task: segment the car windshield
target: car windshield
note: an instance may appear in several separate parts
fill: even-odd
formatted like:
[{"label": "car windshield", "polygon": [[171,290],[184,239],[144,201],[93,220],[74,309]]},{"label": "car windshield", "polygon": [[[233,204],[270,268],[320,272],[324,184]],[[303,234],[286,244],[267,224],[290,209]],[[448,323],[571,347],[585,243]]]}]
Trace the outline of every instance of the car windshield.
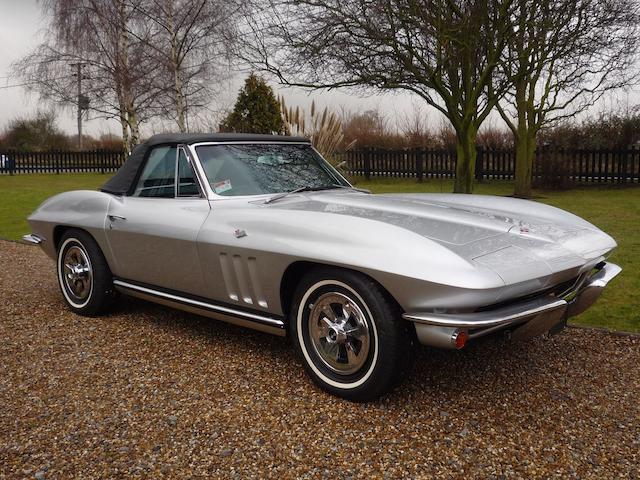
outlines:
[{"label": "car windshield", "polygon": [[307,144],[222,144],[196,146],[196,151],[212,189],[216,194],[224,196],[256,195],[286,192],[298,189],[321,189],[349,185],[347,181],[340,175]]}]

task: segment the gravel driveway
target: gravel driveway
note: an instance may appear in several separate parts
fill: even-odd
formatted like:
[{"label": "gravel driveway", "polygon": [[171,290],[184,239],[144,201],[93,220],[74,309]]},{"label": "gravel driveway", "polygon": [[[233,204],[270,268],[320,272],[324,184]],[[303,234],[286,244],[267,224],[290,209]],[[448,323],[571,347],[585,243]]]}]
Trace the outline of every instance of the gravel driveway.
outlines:
[{"label": "gravel driveway", "polygon": [[421,351],[411,378],[395,392],[374,404],[354,404],[326,395],[310,383],[285,340],[125,298],[110,317],[91,319],[75,316],[65,309],[55,281],[54,264],[36,247],[0,241],[0,478],[66,478],[171,477],[266,478],[476,477],[489,478],[548,477],[637,478],[640,474],[640,339],[572,329],[552,338],[502,346],[489,340],[460,352]]}]

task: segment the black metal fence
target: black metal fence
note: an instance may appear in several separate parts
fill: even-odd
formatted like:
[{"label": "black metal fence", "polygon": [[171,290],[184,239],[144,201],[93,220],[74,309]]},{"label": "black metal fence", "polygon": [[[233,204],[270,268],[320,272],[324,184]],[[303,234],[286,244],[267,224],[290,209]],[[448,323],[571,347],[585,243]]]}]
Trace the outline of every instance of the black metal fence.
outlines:
[{"label": "black metal fence", "polygon": [[[615,150],[557,149],[543,148],[537,150],[533,168],[533,181],[542,184],[569,184],[598,183],[619,184],[640,183],[640,149],[634,148]],[[376,177],[407,177],[420,179],[427,178],[454,178],[456,167],[456,152],[448,150],[418,149],[395,150],[361,149],[344,153],[342,159],[346,162],[344,167],[351,175],[361,175],[367,178]],[[515,176],[515,151],[478,148],[475,173],[477,181],[488,180],[512,180]]]},{"label": "black metal fence", "polygon": [[94,151],[65,152],[61,151],[41,152],[24,152],[0,151],[0,174],[9,175],[31,173],[60,173],[93,172],[107,173],[114,172],[121,166],[127,156],[123,152],[98,150]]}]

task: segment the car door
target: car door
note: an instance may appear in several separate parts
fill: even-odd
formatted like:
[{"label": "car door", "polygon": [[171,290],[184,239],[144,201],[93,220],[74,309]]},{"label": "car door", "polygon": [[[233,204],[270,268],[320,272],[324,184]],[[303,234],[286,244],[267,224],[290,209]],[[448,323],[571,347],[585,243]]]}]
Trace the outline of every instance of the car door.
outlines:
[{"label": "car door", "polygon": [[113,274],[120,279],[196,295],[205,295],[205,290],[196,241],[199,230],[210,212],[209,202],[202,193],[185,148],[174,145],[156,146],[148,155],[132,194],[114,198],[110,203],[106,223],[106,234],[115,263]]}]

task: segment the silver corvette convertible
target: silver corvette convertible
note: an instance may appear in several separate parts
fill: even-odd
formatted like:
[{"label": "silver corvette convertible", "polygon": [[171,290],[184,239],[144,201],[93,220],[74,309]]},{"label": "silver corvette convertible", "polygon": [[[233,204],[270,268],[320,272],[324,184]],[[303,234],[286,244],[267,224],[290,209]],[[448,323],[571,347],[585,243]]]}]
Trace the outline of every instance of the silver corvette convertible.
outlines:
[{"label": "silver corvette convertible", "polygon": [[72,191],[49,198],[28,218],[33,233],[23,238],[42,247],[56,262],[60,289],[69,308],[80,315],[98,316],[122,293],[282,336],[289,335],[310,377],[323,389],[351,400],[370,400],[394,387],[410,364],[414,344],[418,342],[431,347],[459,349],[483,335],[502,334],[517,340],[562,330],[568,318],[588,309],[621,268],[605,260],[617,244],[611,237],[575,215],[538,203],[508,198],[474,195],[424,194],[373,195],[353,187],[302,138],[257,135],[205,134],[156,135],[136,148],[120,170],[98,191]]}]

